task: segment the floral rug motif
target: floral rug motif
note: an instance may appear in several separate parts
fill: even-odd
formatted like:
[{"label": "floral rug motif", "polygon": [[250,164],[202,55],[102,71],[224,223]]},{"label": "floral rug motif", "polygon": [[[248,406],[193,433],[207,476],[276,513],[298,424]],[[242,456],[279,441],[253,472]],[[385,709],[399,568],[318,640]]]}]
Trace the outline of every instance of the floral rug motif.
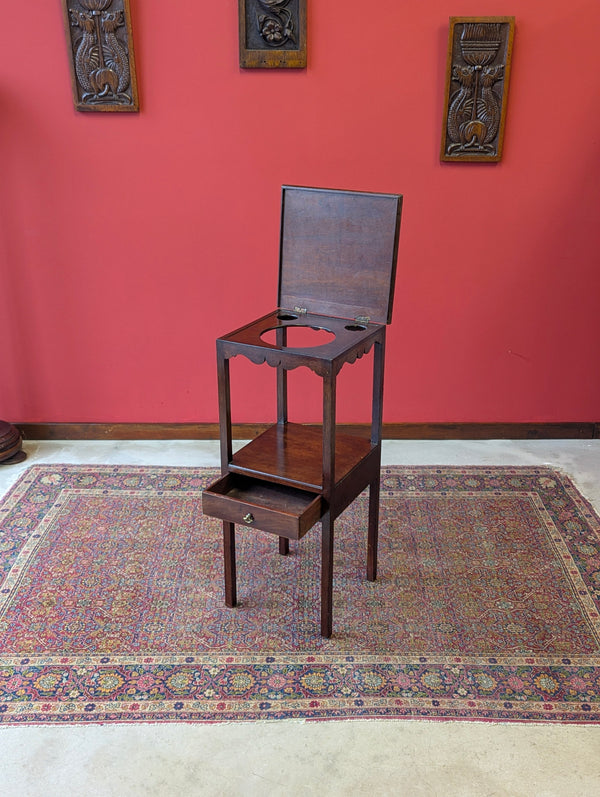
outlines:
[{"label": "floral rug motif", "polygon": [[364,494],[336,521],[333,638],[326,640],[319,635],[320,527],[290,546],[290,556],[279,556],[276,536],[237,528],[238,608],[227,609],[224,603],[220,522],[203,516],[200,491],[217,476],[214,470],[189,468],[40,465],[30,467],[0,504],[0,721],[7,723],[84,723],[182,721],[203,722],[278,719],[414,718],[587,723],[600,722],[600,519],[566,476],[545,467],[390,467],[382,470],[378,581],[371,583],[365,579],[367,499]]}]

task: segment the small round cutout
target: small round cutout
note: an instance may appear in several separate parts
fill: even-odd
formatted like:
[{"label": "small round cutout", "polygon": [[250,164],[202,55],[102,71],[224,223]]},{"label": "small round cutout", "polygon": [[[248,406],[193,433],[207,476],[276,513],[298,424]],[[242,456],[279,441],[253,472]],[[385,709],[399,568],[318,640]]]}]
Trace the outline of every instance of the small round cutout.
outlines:
[{"label": "small round cutout", "polygon": [[277,315],[278,320],[287,321],[295,320],[299,317],[290,313],[281,313]]},{"label": "small round cutout", "polygon": [[358,324],[350,324],[345,326],[345,330],[346,329],[350,331],[363,331],[367,329],[368,328],[364,325]]}]

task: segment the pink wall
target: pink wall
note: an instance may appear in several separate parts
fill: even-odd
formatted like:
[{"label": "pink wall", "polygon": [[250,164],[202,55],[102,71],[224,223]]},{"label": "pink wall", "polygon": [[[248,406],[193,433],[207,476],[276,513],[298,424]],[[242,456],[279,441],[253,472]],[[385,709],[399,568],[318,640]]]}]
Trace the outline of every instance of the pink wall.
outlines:
[{"label": "pink wall", "polygon": [[[369,5],[357,0],[309,1],[309,67],[302,71],[241,71],[237,66],[237,2],[131,0],[142,110],[140,114],[82,114],[74,111],[59,2],[7,5],[0,30],[0,363],[0,417],[16,422],[214,422],[217,417],[214,338],[272,308],[276,298],[280,185],[284,183],[403,193],[405,197],[394,320],[389,332],[385,419],[389,422],[542,422],[600,420],[600,312],[600,64],[598,0],[545,0],[404,3],[388,0]],[[517,14],[517,25],[503,162],[497,165],[439,164],[439,151],[449,15]],[[233,362],[238,395],[234,421],[270,421],[270,373]],[[344,377],[338,417],[345,421],[363,420],[368,391],[353,385],[352,369]],[[318,414],[318,401],[301,398],[294,403],[301,421]],[[245,382],[260,377],[254,396]],[[364,378],[366,362],[355,371]]]}]

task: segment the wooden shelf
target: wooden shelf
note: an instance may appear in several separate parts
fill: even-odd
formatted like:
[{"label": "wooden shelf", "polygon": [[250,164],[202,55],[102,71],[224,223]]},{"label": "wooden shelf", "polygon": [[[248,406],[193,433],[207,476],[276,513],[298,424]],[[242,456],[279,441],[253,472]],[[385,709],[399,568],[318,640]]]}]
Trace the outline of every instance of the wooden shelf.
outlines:
[{"label": "wooden shelf", "polygon": [[[320,493],[323,489],[323,439],[321,427],[306,426],[299,424],[286,423],[274,425],[234,454],[229,466],[231,472],[246,474],[280,484],[296,486],[311,492]],[[335,449],[335,480],[336,484],[346,477],[373,449],[369,439],[346,434],[337,434]]]}]

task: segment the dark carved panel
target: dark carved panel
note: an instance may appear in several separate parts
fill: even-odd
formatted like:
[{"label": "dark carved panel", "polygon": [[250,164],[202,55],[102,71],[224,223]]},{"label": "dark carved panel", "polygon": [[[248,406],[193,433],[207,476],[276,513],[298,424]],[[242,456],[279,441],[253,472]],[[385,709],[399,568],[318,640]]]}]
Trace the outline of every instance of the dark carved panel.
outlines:
[{"label": "dark carved panel", "polygon": [[239,34],[240,66],[246,68],[275,68],[280,67],[301,68],[306,66],[306,0],[239,0]]},{"label": "dark carved panel", "polygon": [[514,17],[452,17],[450,25],[441,157],[442,161],[500,161],[502,154],[511,58],[514,33]]},{"label": "dark carved panel", "polygon": [[129,0],[62,0],[69,50],[74,101],[77,110],[102,112],[111,111],[135,111],[139,109],[129,5]]}]

